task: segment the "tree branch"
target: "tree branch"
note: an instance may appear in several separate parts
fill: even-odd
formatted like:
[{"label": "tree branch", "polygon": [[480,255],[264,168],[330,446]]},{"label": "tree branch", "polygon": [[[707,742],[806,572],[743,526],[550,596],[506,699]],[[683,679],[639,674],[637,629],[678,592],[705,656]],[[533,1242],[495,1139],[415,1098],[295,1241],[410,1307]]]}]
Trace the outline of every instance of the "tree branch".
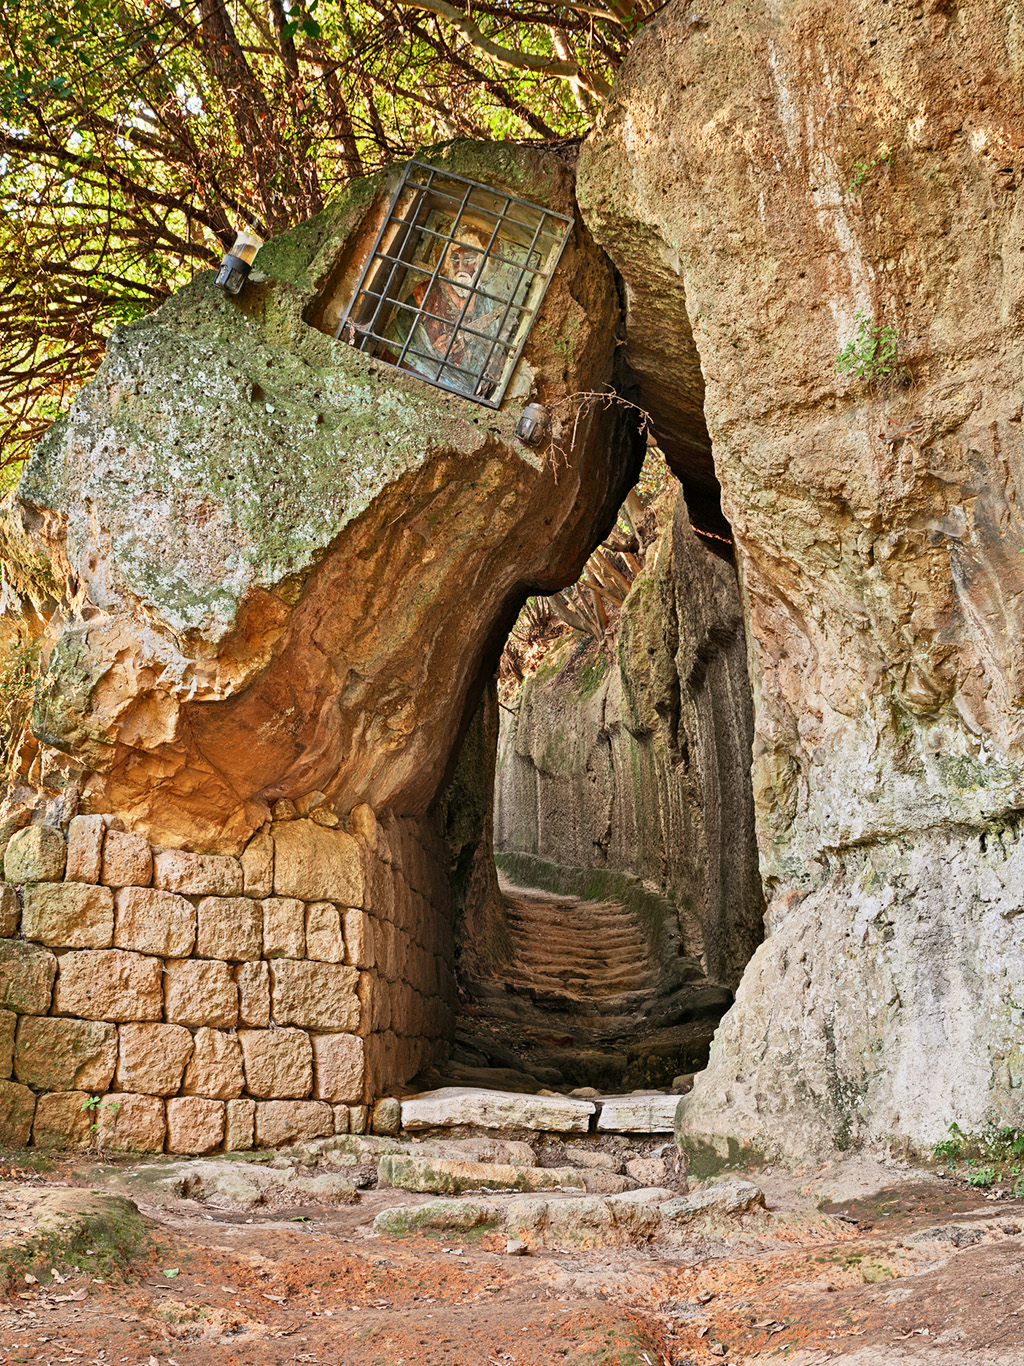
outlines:
[{"label": "tree branch", "polygon": [[507,48],[487,37],[473,21],[443,0],[402,0],[405,7],[429,12],[448,20],[469,42],[472,46],[500,64],[516,70],[524,70],[548,76],[554,76],[578,83],[598,99],[605,99],[612,89],[600,76],[587,72],[574,61],[561,61]]}]

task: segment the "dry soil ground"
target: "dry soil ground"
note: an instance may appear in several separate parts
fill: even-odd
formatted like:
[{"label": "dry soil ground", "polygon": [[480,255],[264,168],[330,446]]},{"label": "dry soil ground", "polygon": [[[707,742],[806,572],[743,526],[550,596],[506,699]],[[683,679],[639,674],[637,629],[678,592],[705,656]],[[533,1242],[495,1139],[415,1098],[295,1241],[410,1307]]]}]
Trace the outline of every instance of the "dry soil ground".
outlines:
[{"label": "dry soil ground", "polygon": [[[845,1366],[1011,1366],[1024,1366],[1024,1205],[911,1174],[883,1193],[833,1201],[826,1207],[842,1216],[842,1234],[825,1241],[796,1223],[755,1249],[545,1251],[511,1257],[497,1235],[384,1239],[369,1235],[369,1223],[383,1205],[409,1202],[406,1192],[366,1190],[357,1205],[330,1210],[305,1207],[260,1214],[224,1214],[183,1199],[160,1208],[138,1197],[152,1238],[123,1276],[57,1268],[62,1281],[38,1267],[38,1284],[26,1281],[23,1267],[12,1273],[0,1310],[0,1364],[65,1366],[428,1366],[694,1366],[725,1362],[841,1363]],[[44,1185],[99,1189],[100,1170],[63,1158],[43,1176],[13,1156],[0,1171],[4,1209],[17,1211],[17,1194]],[[812,1212],[831,1183],[804,1175],[761,1179],[771,1207]],[[854,1179],[847,1191],[872,1184]]]}]

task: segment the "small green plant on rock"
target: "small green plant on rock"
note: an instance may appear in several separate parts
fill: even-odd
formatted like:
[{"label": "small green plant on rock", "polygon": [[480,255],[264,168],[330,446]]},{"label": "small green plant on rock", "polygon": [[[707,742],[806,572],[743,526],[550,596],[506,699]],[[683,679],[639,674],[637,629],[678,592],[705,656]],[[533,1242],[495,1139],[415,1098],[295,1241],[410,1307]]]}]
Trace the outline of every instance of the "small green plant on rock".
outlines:
[{"label": "small green plant on rock", "polygon": [[993,1185],[998,1177],[994,1168],[990,1166],[983,1166],[967,1173],[965,1177],[966,1183],[973,1188],[987,1189]]},{"label": "small green plant on rock", "polygon": [[986,1190],[998,1183],[1009,1183],[1013,1196],[1024,1197],[1024,1129],[1011,1126],[991,1126],[975,1134],[967,1134],[954,1122],[949,1126],[948,1137],[932,1145],[933,1157],[948,1164],[949,1174],[973,1188]]},{"label": "small green plant on rock", "polygon": [[875,324],[867,311],[859,310],[855,315],[856,333],[839,352],[836,359],[836,370],[842,374],[849,374],[873,384],[886,384],[894,386],[909,379],[909,372],[900,355],[901,347],[896,328],[890,324]]},{"label": "small green plant on rock", "polygon": [[853,166],[850,183],[847,188],[847,192],[851,195],[858,194],[861,187],[873,169],[880,164],[890,165],[894,159],[896,150],[891,144],[881,143],[876,150],[874,156],[868,160],[857,160]]}]

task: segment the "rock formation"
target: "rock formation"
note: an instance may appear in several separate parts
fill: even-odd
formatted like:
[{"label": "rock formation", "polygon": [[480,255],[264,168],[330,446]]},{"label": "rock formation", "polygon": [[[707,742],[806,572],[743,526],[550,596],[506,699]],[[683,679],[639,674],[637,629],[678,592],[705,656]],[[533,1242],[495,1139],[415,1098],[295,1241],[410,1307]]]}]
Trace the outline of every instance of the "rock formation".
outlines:
[{"label": "rock formation", "polygon": [[[682,476],[700,489],[700,387],[725,512],[735,535],[747,621],[755,715],[754,788],[769,927],[716,1041],[709,1068],[680,1107],[680,1133],[795,1155],[870,1139],[927,1146],[955,1119],[965,1128],[1020,1119],[1024,877],[1024,714],[1021,701],[1024,526],[1020,509],[1024,270],[1020,241],[1022,47],[1013,11],[968,0],[789,6],[714,2],[697,12],[677,0],[641,33],[579,168],[579,199],[590,227],[623,272],[631,300],[627,352]],[[897,343],[897,369],[884,370],[879,352]],[[855,372],[836,367],[845,350]]]},{"label": "rock formation", "polygon": [[[31,726],[9,737],[10,787],[0,818],[0,852],[6,846],[0,952],[0,1078],[0,1132],[0,1141],[89,1141],[88,1106],[97,1105],[114,1145],[197,1153],[365,1124],[364,1107],[445,1053],[453,1022],[453,903],[437,802],[466,726],[524,596],[570,582],[612,521],[640,463],[635,420],[606,403],[579,408],[572,395],[611,383],[620,310],[610,265],[577,222],[500,412],[440,391],[327,335],[385,216],[400,169],[352,186],[332,209],[262,248],[246,291],[235,301],[203,274],[150,317],[115,331],[101,370],[35,452],[0,522],[5,604],[42,648]],[[557,157],[531,150],[461,143],[434,153],[434,164],[573,215],[572,175]],[[528,396],[553,407],[549,439],[530,449],[513,435]]]},{"label": "rock formation", "polygon": [[648,556],[650,567],[639,574],[622,610],[617,647],[612,658],[587,647],[580,636],[567,641],[524,683],[516,717],[503,713],[495,803],[495,849],[501,854],[525,853],[575,873],[579,886],[564,881],[556,890],[585,892],[586,870],[605,869],[631,876],[660,894],[664,926],[651,937],[667,977],[678,954],[702,959],[708,980],[734,989],[762,934],[762,904],[749,777],[752,722],[740,599],[732,566],[708,550],[691,529],[684,499],[678,498],[672,525]]},{"label": "rock formation", "polygon": [[[525,591],[570,580],[594,536],[610,521],[634,466],[626,419],[600,405],[565,407],[544,453],[532,452],[512,436],[525,393],[555,405],[574,392],[603,387],[611,378],[619,306],[608,266],[577,224],[521,363],[516,397],[495,413],[373,360],[314,326],[348,294],[398,176],[355,183],[332,209],[264,247],[240,303],[226,296],[203,274],[149,318],[115,331],[98,375],[32,455],[7,518],[4,539],[13,556],[26,539],[40,570],[26,564],[10,585],[23,601],[54,605],[31,729],[42,750],[27,741],[18,760],[22,775],[46,785],[75,782],[93,809],[114,812],[140,833],[182,847],[235,852],[268,817],[271,802],[320,790],[347,811],[360,802],[412,815],[429,809],[458,737]],[[437,164],[529,195],[556,210],[572,212],[572,176],[557,158],[537,152],[456,143]]]}]

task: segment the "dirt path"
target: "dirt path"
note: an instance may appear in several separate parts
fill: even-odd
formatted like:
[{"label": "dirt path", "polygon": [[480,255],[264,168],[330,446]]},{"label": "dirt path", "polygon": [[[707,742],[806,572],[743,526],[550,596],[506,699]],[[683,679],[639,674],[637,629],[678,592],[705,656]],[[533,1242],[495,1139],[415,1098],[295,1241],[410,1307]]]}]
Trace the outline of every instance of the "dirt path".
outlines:
[{"label": "dirt path", "polygon": [[[797,1221],[764,1246],[748,1252],[686,1248],[665,1256],[640,1248],[509,1256],[497,1235],[385,1238],[368,1236],[369,1221],[383,1205],[409,1199],[402,1191],[367,1191],[356,1205],[339,1209],[295,1208],[262,1215],[214,1213],[193,1201],[176,1201],[164,1209],[138,1200],[152,1227],[152,1247],[123,1280],[73,1271],[63,1281],[17,1282],[0,1311],[0,1363],[22,1366],[285,1366],[553,1366],[701,1366],[776,1361],[854,1365],[1023,1366],[1024,1352],[1024,1205],[932,1181],[830,1206],[845,1217],[848,1236],[823,1240]],[[812,1208],[791,1181],[765,1182],[771,1206]],[[70,1165],[45,1179],[89,1186],[89,1173],[72,1174]],[[29,1170],[13,1169],[15,1180],[39,1182]]]}]

